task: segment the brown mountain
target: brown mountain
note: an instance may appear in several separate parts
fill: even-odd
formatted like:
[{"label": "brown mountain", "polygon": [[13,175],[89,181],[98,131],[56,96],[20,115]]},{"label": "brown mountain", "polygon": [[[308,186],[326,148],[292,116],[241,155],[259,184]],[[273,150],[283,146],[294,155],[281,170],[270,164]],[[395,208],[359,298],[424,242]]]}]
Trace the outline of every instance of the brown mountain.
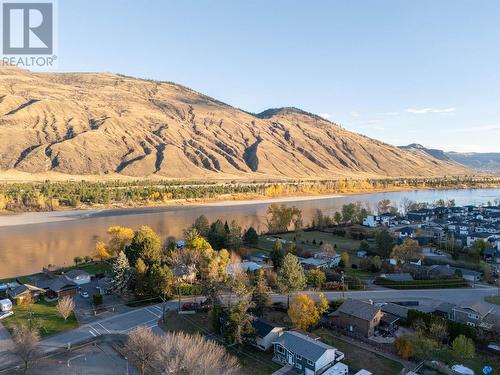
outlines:
[{"label": "brown mountain", "polygon": [[23,171],[38,174],[52,171],[73,175],[90,175],[117,174],[140,177],[209,178],[257,178],[261,177],[328,178],[347,176],[420,176],[462,174],[469,172],[466,168],[449,160],[440,160],[417,150],[404,150],[364,136],[350,132],[318,116],[293,108],[270,109],[255,116],[177,84],[136,79],[114,74],[72,73],[33,73],[11,67],[1,67],[0,75],[0,169]]}]

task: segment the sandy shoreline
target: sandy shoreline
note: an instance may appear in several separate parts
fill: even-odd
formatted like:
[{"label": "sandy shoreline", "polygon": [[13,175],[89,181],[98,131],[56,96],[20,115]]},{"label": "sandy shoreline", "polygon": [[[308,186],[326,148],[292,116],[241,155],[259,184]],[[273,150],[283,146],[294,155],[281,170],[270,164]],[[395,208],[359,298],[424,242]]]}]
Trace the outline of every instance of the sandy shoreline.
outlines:
[{"label": "sandy shoreline", "polygon": [[65,221],[83,219],[91,217],[99,213],[128,210],[132,211],[136,211],[150,209],[156,211],[178,207],[197,206],[204,207],[202,206],[223,207],[228,206],[251,205],[308,201],[312,200],[338,198],[345,196],[338,194],[328,194],[326,195],[292,196],[271,198],[248,199],[242,200],[226,200],[205,202],[195,201],[187,201],[170,204],[151,206],[123,207],[98,209],[95,208],[42,212],[9,213],[8,215],[0,215],[0,227],[17,226]]}]

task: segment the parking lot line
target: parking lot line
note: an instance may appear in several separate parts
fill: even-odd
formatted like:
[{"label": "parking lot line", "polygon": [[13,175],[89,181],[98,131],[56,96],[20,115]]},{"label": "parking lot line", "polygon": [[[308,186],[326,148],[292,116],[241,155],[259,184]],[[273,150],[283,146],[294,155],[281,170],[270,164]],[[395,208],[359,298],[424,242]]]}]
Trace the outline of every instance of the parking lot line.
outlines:
[{"label": "parking lot line", "polygon": [[111,333],[111,331],[110,331],[100,323],[98,321],[97,324],[104,329],[107,333]]}]

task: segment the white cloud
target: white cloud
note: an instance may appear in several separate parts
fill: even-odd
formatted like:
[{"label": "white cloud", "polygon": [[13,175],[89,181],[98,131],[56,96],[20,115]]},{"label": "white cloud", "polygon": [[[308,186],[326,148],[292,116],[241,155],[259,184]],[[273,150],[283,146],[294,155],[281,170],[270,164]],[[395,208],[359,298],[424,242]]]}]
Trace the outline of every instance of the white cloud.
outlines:
[{"label": "white cloud", "polygon": [[452,107],[448,108],[409,108],[406,110],[408,113],[417,114],[424,114],[433,113],[442,114],[451,113],[456,111],[456,108]]},{"label": "white cloud", "polygon": [[382,114],[385,114],[383,115],[390,116],[395,116],[399,115],[399,112],[386,112]]},{"label": "white cloud", "polygon": [[360,115],[358,112],[354,111],[353,111],[349,114],[353,117],[359,117]]}]

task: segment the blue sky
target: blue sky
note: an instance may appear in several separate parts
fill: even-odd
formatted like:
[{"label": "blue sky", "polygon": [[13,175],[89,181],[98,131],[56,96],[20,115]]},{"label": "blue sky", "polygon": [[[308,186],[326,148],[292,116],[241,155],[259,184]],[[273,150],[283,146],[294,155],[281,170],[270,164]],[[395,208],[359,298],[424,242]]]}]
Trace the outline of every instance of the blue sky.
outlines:
[{"label": "blue sky", "polygon": [[352,130],[397,145],[415,142],[448,150],[465,151],[500,151],[500,2],[496,0],[369,0],[295,1],[291,0],[255,1],[232,0],[164,1],[59,0],[58,60],[60,71],[104,71],[177,82],[248,111],[259,112],[271,107],[294,106],[319,114]]}]

